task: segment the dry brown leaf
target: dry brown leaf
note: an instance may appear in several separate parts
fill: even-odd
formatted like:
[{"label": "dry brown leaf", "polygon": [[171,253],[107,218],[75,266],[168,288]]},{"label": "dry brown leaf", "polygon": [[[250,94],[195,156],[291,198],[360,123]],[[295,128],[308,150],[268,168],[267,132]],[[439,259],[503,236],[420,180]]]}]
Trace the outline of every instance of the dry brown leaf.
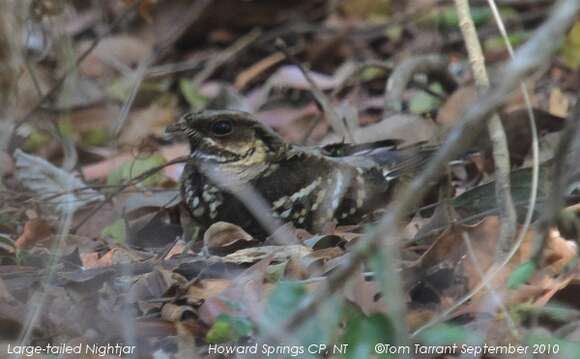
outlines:
[{"label": "dry brown leaf", "polygon": [[14,163],[12,159],[6,152],[0,151],[0,176],[3,176],[12,174],[14,170]]},{"label": "dry brown leaf", "polygon": [[[250,267],[236,278],[231,281],[233,285],[217,295],[209,298],[203,303],[199,309],[199,317],[206,324],[211,325],[220,314],[245,315],[259,319],[255,316],[261,315],[261,309],[260,304],[264,296],[265,287],[264,282],[266,271],[272,261],[272,257],[267,257]],[[235,303],[240,305],[231,306]]]},{"label": "dry brown leaf", "polygon": [[[105,227],[109,225],[119,218],[120,211],[116,205],[117,202],[113,203],[106,203],[100,208],[87,220],[79,227],[76,233],[77,235],[89,238],[94,238],[99,237]],[[87,213],[92,209],[88,208],[85,210],[80,210],[74,219],[73,226],[77,226],[80,220],[84,219]]]},{"label": "dry brown leaf", "polygon": [[120,107],[113,105],[98,105],[85,108],[75,109],[62,118],[69,120],[74,129],[73,134],[74,135],[78,133],[81,135],[89,131],[99,129],[104,129],[109,130],[113,122],[118,116],[120,112]]},{"label": "dry brown leaf", "polygon": [[[26,222],[22,233],[16,241],[15,243],[16,247],[22,249],[26,248],[30,248],[36,245],[40,244],[40,242],[47,240],[53,233],[53,229],[51,225],[43,219],[38,218],[34,218]],[[42,244],[46,246],[47,242]]]},{"label": "dry brown leaf", "polygon": [[[110,173],[121,166],[125,163],[132,160],[135,156],[129,153],[123,153],[93,164],[82,167],[82,171],[83,175],[86,180],[93,180],[106,178]],[[189,145],[185,144],[176,144],[174,145],[166,146],[159,149],[159,151],[164,158],[169,161],[182,156],[189,154]],[[175,165],[173,166],[164,167],[163,172],[167,174],[169,177],[178,179],[181,171],[176,172],[179,166]]]},{"label": "dry brown leaf", "polygon": [[570,105],[569,98],[563,94],[559,88],[553,88],[550,93],[549,100],[549,106],[548,111],[553,114],[557,116],[563,117],[567,117]]},{"label": "dry brown leaf", "polygon": [[190,318],[196,316],[195,311],[191,307],[184,305],[178,305],[170,303],[166,303],[161,310],[161,319],[173,322],[175,322]]},{"label": "dry brown leaf", "polygon": [[571,261],[578,253],[577,243],[567,240],[560,235],[559,231],[555,229],[551,229],[548,235],[548,239],[545,246],[543,256],[543,264],[551,273],[558,273],[562,271],[566,265],[568,265]]},{"label": "dry brown leaf", "polygon": [[[414,115],[398,114],[384,119],[377,123],[368,126],[355,129],[352,134],[356,142],[359,143],[378,141],[386,139],[400,139],[409,144],[426,141],[427,142],[437,141],[438,128],[433,122]],[[332,134],[320,141],[325,144],[341,142],[343,139],[336,134]]]},{"label": "dry brown leaf", "polygon": [[86,268],[91,268],[106,267],[111,266],[116,264],[127,263],[135,262],[142,259],[134,253],[130,251],[123,248],[115,247],[117,248],[113,248],[97,259],[95,258],[95,254],[90,254],[86,256],[81,256]]},{"label": "dry brown leaf", "polygon": [[175,120],[176,116],[176,108],[173,106],[160,106],[156,104],[153,104],[146,108],[134,111],[130,114],[126,125],[123,129],[120,136],[120,143],[127,145],[136,145],[151,135],[155,135],[161,137],[164,133],[167,126]]},{"label": "dry brown leaf", "polygon": [[172,271],[161,268],[157,268],[153,271],[139,276],[131,288],[132,296],[133,300],[145,300],[153,298],[160,298],[169,295],[182,286],[187,283],[187,279],[181,275]]},{"label": "dry brown leaf", "polygon": [[407,323],[410,330],[414,330],[420,328],[426,323],[439,314],[438,312],[432,309],[424,308],[413,308],[408,311],[407,318]]},{"label": "dry brown leaf", "polygon": [[93,252],[89,253],[80,254],[81,262],[84,268],[94,268],[99,266],[99,254],[96,252]]},{"label": "dry brown leaf", "polygon": [[[462,273],[467,281],[467,291],[471,290],[479,284],[481,279],[481,273],[485,273],[493,263],[495,257],[500,224],[498,217],[490,216],[474,226],[455,226],[443,233],[421,259],[426,268],[444,264],[450,268],[458,269],[455,273]],[[510,292],[512,302],[524,298],[532,298],[561,285],[562,281],[549,279],[548,274],[557,274],[576,256],[577,250],[575,244],[560,237],[557,232],[553,231],[546,243],[541,267],[532,278],[529,285],[523,286],[515,292]],[[489,284],[501,293],[505,291],[503,284],[512,271],[519,265],[528,260],[532,254],[534,245],[533,240],[535,233],[529,230],[524,239],[521,246],[512,259],[494,278]],[[464,234],[469,240],[474,256],[469,255],[464,238]],[[476,299],[482,298],[486,291],[481,291],[477,294]]]},{"label": "dry brown leaf", "polygon": [[467,86],[465,87],[461,87],[454,92],[441,107],[438,112],[436,120],[438,124],[442,125],[444,129],[447,129],[454,125],[456,121],[458,121],[466,110],[477,98],[477,89],[473,86]]},{"label": "dry brown leaf", "polygon": [[215,297],[224,291],[232,285],[232,281],[228,279],[217,278],[213,279],[205,279],[190,285],[187,289],[186,299],[188,303],[192,304],[196,304],[211,297]]},{"label": "dry brown leaf", "polygon": [[[99,42],[97,46],[80,65],[80,72],[86,76],[95,77],[101,77],[110,74],[112,69],[110,63],[120,63],[132,68],[144,59],[149,57],[152,52],[152,45],[134,36],[123,34],[103,38]],[[78,47],[78,53],[82,55],[91,45],[89,41],[80,43]]]},{"label": "dry brown leaf", "polygon": [[113,264],[113,252],[114,251],[110,250],[109,251],[95,261],[95,259],[94,255],[87,258],[87,264],[86,268],[92,268],[105,267],[112,266]]},{"label": "dry brown leaf", "polygon": [[253,237],[237,225],[225,222],[216,222],[210,226],[204,234],[203,242],[210,249],[221,248],[229,246],[239,242],[248,242],[255,241]]},{"label": "dry brown leaf", "polygon": [[247,68],[241,71],[236,78],[234,85],[236,89],[241,90],[245,88],[249,83],[261,74],[280,62],[285,59],[285,55],[280,52],[276,52],[260,60],[254,64]]},{"label": "dry brown leaf", "polygon": [[185,250],[189,248],[186,244],[186,243],[182,241],[178,241],[167,253],[167,255],[163,258],[166,260],[170,259],[176,256],[183,254]]},{"label": "dry brown leaf", "polygon": [[310,103],[306,106],[297,108],[293,107],[278,107],[261,111],[256,113],[257,120],[275,129],[284,129],[293,125],[295,121],[304,118],[310,117],[319,113],[317,106],[313,103]]},{"label": "dry brown leaf", "polygon": [[388,310],[388,306],[379,296],[380,292],[380,288],[375,281],[366,281],[363,274],[360,273],[354,277],[353,285],[345,287],[345,297],[358,306],[365,315],[370,315],[376,313],[382,313],[387,314]]},{"label": "dry brown leaf", "polygon": [[137,319],[135,326],[136,336],[140,338],[145,337],[166,337],[175,335],[176,331],[175,324],[171,322],[155,319]]}]

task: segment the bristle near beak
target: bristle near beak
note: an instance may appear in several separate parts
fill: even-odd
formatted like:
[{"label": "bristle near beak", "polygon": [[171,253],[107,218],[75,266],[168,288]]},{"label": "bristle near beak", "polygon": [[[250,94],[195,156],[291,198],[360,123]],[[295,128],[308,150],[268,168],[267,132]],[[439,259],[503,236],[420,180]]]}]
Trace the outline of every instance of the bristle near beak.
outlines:
[{"label": "bristle near beak", "polygon": [[182,133],[185,129],[185,123],[182,121],[180,120],[176,122],[171,124],[166,127],[165,132],[167,134],[175,134]]}]

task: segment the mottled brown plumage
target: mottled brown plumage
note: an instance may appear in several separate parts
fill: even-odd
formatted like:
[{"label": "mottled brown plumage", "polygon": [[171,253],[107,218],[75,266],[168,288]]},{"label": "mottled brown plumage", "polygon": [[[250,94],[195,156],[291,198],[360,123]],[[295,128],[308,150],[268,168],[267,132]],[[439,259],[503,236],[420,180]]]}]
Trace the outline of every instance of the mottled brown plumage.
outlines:
[{"label": "mottled brown plumage", "polygon": [[319,147],[309,147],[287,144],[273,131],[256,121],[250,113],[223,110],[192,113],[181,118],[179,122],[167,128],[169,132],[183,132],[190,143],[192,153],[182,176],[182,196],[195,221],[205,229],[214,222],[223,221],[237,224],[253,235],[261,237],[267,234],[247,208],[236,196],[236,192],[245,185],[251,185],[266,201],[272,208],[274,216],[285,222],[292,222],[296,227],[306,229],[312,232],[320,231],[327,223],[358,224],[374,212],[388,203],[397,184],[422,164],[433,150],[419,145],[398,149],[399,141],[390,140],[358,145],[336,144]]}]

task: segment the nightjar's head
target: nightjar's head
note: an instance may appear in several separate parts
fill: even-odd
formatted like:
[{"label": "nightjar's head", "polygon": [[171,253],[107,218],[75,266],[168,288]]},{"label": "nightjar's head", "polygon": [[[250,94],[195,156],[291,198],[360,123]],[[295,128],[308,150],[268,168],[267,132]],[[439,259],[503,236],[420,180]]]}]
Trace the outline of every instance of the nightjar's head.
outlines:
[{"label": "nightjar's head", "polygon": [[285,145],[282,139],[271,130],[255,120],[251,114],[239,111],[221,110],[205,111],[186,114],[176,123],[169,126],[166,132],[182,132],[187,138],[191,146],[192,158],[198,161],[227,164],[250,165],[265,161],[279,155],[283,150]]}]

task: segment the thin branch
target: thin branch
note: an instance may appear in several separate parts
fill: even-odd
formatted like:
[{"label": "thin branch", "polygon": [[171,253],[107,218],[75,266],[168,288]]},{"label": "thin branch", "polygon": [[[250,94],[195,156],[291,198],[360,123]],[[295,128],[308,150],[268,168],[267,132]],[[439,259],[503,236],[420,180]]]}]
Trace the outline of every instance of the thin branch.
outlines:
[{"label": "thin branch", "polygon": [[[509,153],[506,136],[503,126],[499,117],[496,112],[489,120],[488,125],[488,130],[492,144],[494,164],[495,164],[496,180],[495,184],[496,194],[496,199],[501,221],[500,232],[497,249],[497,259],[503,258],[510,248],[517,229],[516,214],[511,194],[510,175],[510,162]],[[461,29],[470,60],[476,84],[480,92],[489,88],[489,80],[485,66],[485,62],[481,45],[478,38],[476,29],[472,18],[467,0],[454,0],[458,13]]]},{"label": "thin branch", "polygon": [[541,216],[536,224],[534,239],[535,246],[532,260],[539,264],[547,236],[550,228],[556,221],[561,208],[565,205],[565,198],[564,193],[567,187],[567,179],[565,175],[566,171],[566,165],[570,163],[569,156],[573,143],[580,140],[580,92],[578,92],[576,105],[570,113],[566,122],[566,126],[554,154],[553,161],[553,168],[551,190]]},{"label": "thin branch", "polygon": [[129,115],[130,110],[138,93],[145,76],[146,72],[153,60],[153,56],[149,55],[139,63],[138,67],[132,75],[132,82],[128,97],[123,106],[115,123],[113,133],[115,138],[117,139],[125,125]]},{"label": "thin branch", "polygon": [[398,112],[402,111],[403,106],[402,101],[404,91],[412,81],[415,74],[420,73],[424,73],[434,78],[441,83],[445,90],[449,93],[453,91],[457,88],[457,83],[447,69],[448,63],[447,59],[442,55],[428,55],[413,57],[404,61],[395,68],[386,84],[385,91],[385,110],[389,109]]},{"label": "thin branch", "polygon": [[241,37],[231,45],[212,58],[208,59],[206,66],[193,78],[193,84],[197,89],[221,66],[229,61],[256,40],[260,35],[262,31],[255,29]]},{"label": "thin branch", "polygon": [[286,44],[282,39],[278,38],[276,41],[277,48],[284,53],[287,58],[299,69],[311,87],[311,91],[316,101],[320,106],[329,120],[334,130],[347,138],[350,143],[354,143],[355,141],[350,128],[339,115],[327,97],[312,78],[309,73],[299,61],[294,56],[289,50]]},{"label": "thin branch", "polygon": [[76,226],[72,228],[71,233],[76,233],[80,228],[85,223],[102,208],[116,196],[120,193],[125,189],[132,185],[139,183],[145,180],[157,172],[166,167],[172,165],[179,163],[187,162],[187,157],[183,157],[179,157],[163,164],[152,168],[133,178],[132,178],[125,183],[117,187],[116,190],[107,195],[105,199],[99,204],[94,207],[88,212],[86,216],[81,219],[76,225]]},{"label": "thin branch", "polygon": [[[540,166],[539,163],[539,141],[534,111],[532,106],[528,89],[525,83],[522,81],[520,85],[520,91],[522,92],[528,115],[530,128],[532,139],[532,180],[529,200],[529,204],[525,219],[515,243],[521,243],[531,224],[537,200],[538,192]],[[496,23],[509,54],[512,59],[514,58],[514,51],[509,38],[500,14],[494,0],[487,0],[495,19]]]},{"label": "thin branch", "polygon": [[[502,301],[501,296],[490,283],[486,283],[486,287],[489,292],[491,297],[492,303],[497,303],[497,305],[500,309],[507,324],[507,325],[511,332],[515,337],[519,337],[520,335],[514,320],[510,312],[506,306]],[[483,269],[471,244],[471,239],[468,232],[463,232],[462,235],[467,251],[470,260],[480,279],[483,279],[485,274]],[[489,313],[495,313],[495,308],[491,308],[486,311]]]}]

